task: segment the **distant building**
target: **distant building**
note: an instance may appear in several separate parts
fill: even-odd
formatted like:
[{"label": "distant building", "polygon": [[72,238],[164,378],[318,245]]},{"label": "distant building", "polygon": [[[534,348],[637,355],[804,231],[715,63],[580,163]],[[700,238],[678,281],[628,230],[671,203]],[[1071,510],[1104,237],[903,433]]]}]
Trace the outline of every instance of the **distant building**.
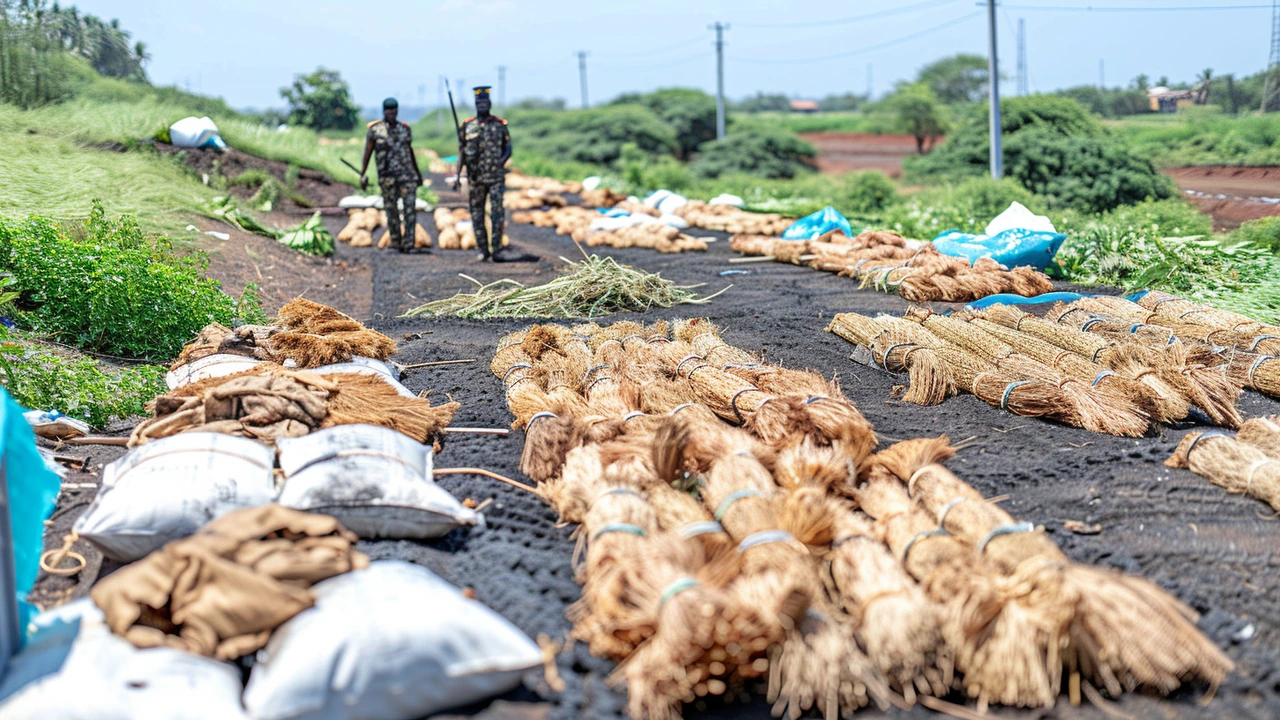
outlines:
[{"label": "distant building", "polygon": [[1157,86],[1148,90],[1150,109],[1155,112],[1168,113],[1175,113],[1179,108],[1195,104],[1195,92],[1191,90],[1172,90],[1164,86]]},{"label": "distant building", "polygon": [[806,113],[810,114],[819,112],[820,108],[818,102],[811,100],[790,100],[789,104],[791,112]]}]

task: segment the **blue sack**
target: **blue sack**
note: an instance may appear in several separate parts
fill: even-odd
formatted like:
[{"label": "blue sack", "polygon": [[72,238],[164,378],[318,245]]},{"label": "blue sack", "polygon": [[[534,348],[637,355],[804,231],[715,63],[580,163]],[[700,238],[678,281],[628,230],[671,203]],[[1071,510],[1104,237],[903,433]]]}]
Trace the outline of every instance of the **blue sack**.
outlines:
[{"label": "blue sack", "polygon": [[811,240],[833,230],[842,230],[847,237],[853,237],[850,224],[846,218],[832,206],[828,206],[822,210],[798,220],[785,230],[782,237],[791,240]]},{"label": "blue sack", "polygon": [[968,259],[971,263],[986,256],[1007,267],[1030,266],[1042,270],[1050,264],[1067,236],[1061,233],[1016,229],[1008,229],[991,236],[975,235],[953,230],[942,233],[933,239],[933,245],[941,253]]},{"label": "blue sack", "polygon": [[46,466],[35,445],[34,433],[23,415],[24,411],[4,390],[0,390],[0,493],[0,531],[4,536],[0,543],[4,548],[4,556],[0,558],[0,586],[5,592],[0,601],[5,616],[0,619],[0,650],[8,655],[21,647],[30,618],[36,609],[25,602],[25,598],[32,588],[37,577],[43,546],[44,521],[52,514],[60,487],[60,478]]}]

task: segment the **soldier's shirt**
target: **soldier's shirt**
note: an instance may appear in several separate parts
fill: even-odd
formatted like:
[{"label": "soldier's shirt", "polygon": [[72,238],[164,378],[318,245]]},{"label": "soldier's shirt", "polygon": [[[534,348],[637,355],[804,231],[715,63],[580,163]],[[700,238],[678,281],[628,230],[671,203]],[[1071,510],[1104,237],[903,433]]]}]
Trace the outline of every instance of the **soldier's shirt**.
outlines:
[{"label": "soldier's shirt", "polygon": [[506,120],[490,114],[487,118],[469,117],[463,124],[464,148],[463,160],[472,183],[489,184],[503,182],[505,178],[505,170],[501,161],[505,146],[510,141]]},{"label": "soldier's shirt", "polygon": [[411,149],[411,130],[408,124],[398,121],[393,125],[389,125],[384,119],[368,123],[367,138],[373,142],[379,183],[391,179],[398,180],[417,181],[418,174]]}]

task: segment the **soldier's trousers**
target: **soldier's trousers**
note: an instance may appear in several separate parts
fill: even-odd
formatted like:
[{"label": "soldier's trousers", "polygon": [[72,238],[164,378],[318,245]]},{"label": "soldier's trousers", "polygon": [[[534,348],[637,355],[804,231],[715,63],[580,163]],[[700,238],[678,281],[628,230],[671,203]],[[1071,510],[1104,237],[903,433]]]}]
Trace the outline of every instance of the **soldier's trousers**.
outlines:
[{"label": "soldier's trousers", "polygon": [[[504,231],[504,211],[503,202],[505,187],[505,181],[486,184],[471,182],[469,190],[469,208],[477,245],[483,254],[490,255],[500,248]],[[491,240],[485,226],[485,208],[486,198],[490,205],[490,215],[493,239]]]},{"label": "soldier's trousers", "polygon": [[[416,214],[416,195],[418,184],[416,179],[392,179],[379,183],[384,203],[384,207],[387,217],[388,231],[393,245],[413,249],[415,240]],[[401,211],[397,209],[397,202],[403,206],[403,232]]]}]

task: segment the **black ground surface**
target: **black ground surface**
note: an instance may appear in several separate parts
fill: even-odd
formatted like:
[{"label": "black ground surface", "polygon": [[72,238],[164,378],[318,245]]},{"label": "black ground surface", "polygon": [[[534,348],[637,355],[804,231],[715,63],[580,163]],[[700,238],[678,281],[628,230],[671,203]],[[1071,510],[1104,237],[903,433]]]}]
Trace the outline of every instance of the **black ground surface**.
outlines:
[{"label": "black ground surface", "polygon": [[[1165,699],[1129,694],[1104,710],[1091,706],[1031,711],[994,708],[993,717],[1101,718],[1119,711],[1138,718],[1280,717],[1280,523],[1265,504],[1226,492],[1192,473],[1162,466],[1190,425],[1139,440],[1116,438],[1008,414],[965,395],[928,409],[890,399],[901,379],[850,361],[851,344],[822,330],[834,314],[845,311],[901,313],[908,304],[895,296],[857,290],[854,281],[798,267],[769,263],[732,265],[725,235],[693,229],[692,234],[718,238],[708,252],[664,255],[649,250],[597,248],[592,250],[709,292],[734,286],[708,304],[649,312],[642,319],[708,316],[723,328],[726,341],[763,355],[772,362],[838,377],[843,389],[869,419],[883,442],[946,433],[954,440],[976,438],[949,466],[987,496],[1009,495],[1004,507],[1017,517],[1043,526],[1073,560],[1121,569],[1151,579],[1202,614],[1200,626],[1238,665],[1208,705],[1200,688]],[[475,358],[475,363],[406,371],[406,386],[461,402],[457,426],[506,427],[510,422],[501,384],[487,369],[497,338],[530,323],[397,317],[411,307],[473,286],[459,272],[485,283],[507,277],[534,284],[550,279],[564,258],[582,257],[570,239],[527,225],[508,226],[515,248],[545,258],[530,264],[477,264],[470,250],[407,254],[338,245],[338,260],[358,258],[372,266],[372,325],[400,341],[399,363]],[[486,478],[451,476],[440,483],[459,498],[492,499],[485,531],[454,533],[432,542],[384,541],[360,543],[373,559],[405,559],[427,566],[455,584],[475,588],[476,596],[532,636],[567,637],[564,608],[580,596],[571,568],[571,527],[556,527],[556,515],[538,499]],[[623,715],[625,696],[605,683],[613,667],[576,644],[560,654],[557,667],[568,687],[552,693],[535,673],[503,703],[479,712],[487,717],[611,718]],[[517,478],[522,435],[454,435],[436,461],[437,467],[477,466]],[[81,578],[42,578],[36,596],[52,600],[84,593],[99,569],[91,551],[89,567]],[[51,547],[93,496],[90,490],[66,493],[49,530]],[[686,716],[704,718],[767,718],[768,706],[758,703],[687,709]],[[1241,405],[1247,417],[1280,412],[1280,403],[1246,392]],[[1103,526],[1099,535],[1077,535],[1062,529],[1068,519]],[[94,466],[117,455],[117,448],[92,450]],[[925,717],[933,713],[920,709],[882,713],[893,717]],[[67,482],[96,482],[96,478],[77,472]],[[750,275],[720,276],[727,269],[749,269]],[[879,710],[862,710],[858,717],[880,717]],[[459,196],[444,192],[443,202],[457,202]],[[638,318],[622,313],[604,321]],[[343,218],[329,219],[335,233]]]}]

